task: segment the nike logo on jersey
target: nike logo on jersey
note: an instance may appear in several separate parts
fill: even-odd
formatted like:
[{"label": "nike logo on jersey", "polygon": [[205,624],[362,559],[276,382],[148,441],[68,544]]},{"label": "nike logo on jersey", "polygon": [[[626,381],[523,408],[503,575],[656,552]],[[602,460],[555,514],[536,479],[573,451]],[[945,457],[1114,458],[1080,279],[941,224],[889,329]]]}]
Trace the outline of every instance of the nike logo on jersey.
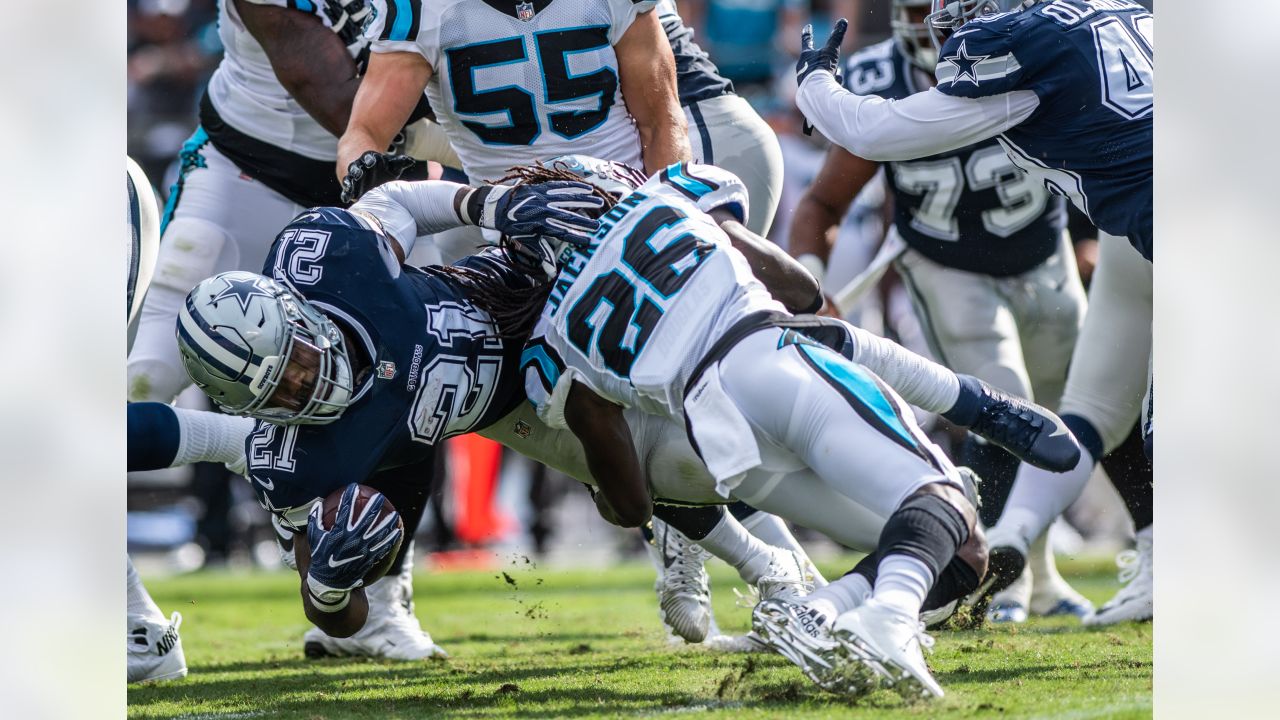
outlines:
[{"label": "nike logo on jersey", "polygon": [[274,482],[269,479],[264,479],[253,474],[253,479],[265,489],[269,491],[274,489]]},{"label": "nike logo on jersey", "polygon": [[334,557],[329,557],[327,562],[330,568],[337,568],[363,558],[365,556],[361,554],[335,562]]}]

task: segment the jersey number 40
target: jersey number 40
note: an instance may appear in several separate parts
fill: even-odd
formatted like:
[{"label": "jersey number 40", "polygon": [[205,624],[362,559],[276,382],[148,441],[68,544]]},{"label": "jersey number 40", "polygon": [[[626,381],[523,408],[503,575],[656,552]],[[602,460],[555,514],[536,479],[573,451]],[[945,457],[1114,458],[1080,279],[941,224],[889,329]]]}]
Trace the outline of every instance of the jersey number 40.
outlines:
[{"label": "jersey number 40", "polygon": [[[476,70],[531,61],[524,35],[503,39],[446,49],[447,71],[454,98],[454,110],[460,116],[485,116],[505,113],[509,121],[503,126],[468,120],[461,122],[487,145],[530,145],[541,135],[542,127],[533,93],[515,84],[482,91],[476,88]],[[546,120],[552,132],[566,139],[574,139],[596,128],[606,120],[614,101],[618,83],[617,72],[606,66],[589,73],[574,76],[569,70],[570,55],[609,47],[608,27],[602,25],[540,32],[534,34],[536,61],[542,76],[542,91],[547,105],[598,97],[598,108],[591,110],[570,110],[547,113]]]}]

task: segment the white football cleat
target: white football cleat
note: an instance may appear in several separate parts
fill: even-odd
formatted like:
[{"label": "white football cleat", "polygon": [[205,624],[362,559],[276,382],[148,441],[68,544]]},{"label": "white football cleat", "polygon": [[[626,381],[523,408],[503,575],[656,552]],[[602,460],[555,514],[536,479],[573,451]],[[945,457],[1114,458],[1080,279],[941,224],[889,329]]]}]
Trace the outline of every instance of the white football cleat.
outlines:
[{"label": "white football cleat", "polygon": [[141,683],[184,678],[188,672],[178,630],[182,621],[181,614],[175,611],[168,622],[140,615],[129,615],[128,620],[127,651],[127,679],[129,683]]},{"label": "white football cleat", "polygon": [[1154,610],[1153,565],[1153,547],[1152,526],[1137,533],[1137,549],[1123,552],[1117,556],[1117,564],[1120,568],[1119,579],[1125,584],[1113,598],[1084,620],[1084,624],[1092,626],[1108,625],[1128,621],[1148,621],[1152,619]]},{"label": "white football cleat", "polygon": [[933,638],[924,632],[924,626],[917,617],[904,615],[877,602],[874,597],[864,604],[839,616],[833,625],[832,637],[847,653],[847,660],[851,662],[868,655],[871,661],[862,660],[867,667],[883,675],[887,682],[904,698],[944,697],[943,690],[930,673],[924,659],[922,649],[933,647]]},{"label": "white football cleat", "polygon": [[[828,618],[803,604],[784,600],[764,600],[756,607],[752,616],[753,632],[767,642],[771,648],[800,668],[804,675],[822,689],[853,698],[859,697],[879,686],[880,676],[871,666],[872,659],[856,648],[844,648],[832,638]],[[852,658],[848,657],[850,652],[856,655]]]},{"label": "white football cleat", "polygon": [[702,643],[710,634],[713,619],[710,601],[709,579],[704,566],[710,554],[682,533],[654,517],[652,524],[654,539],[649,546],[658,574],[654,587],[658,597],[660,618],[672,633],[690,643]]},{"label": "white football cleat", "polygon": [[772,648],[756,632],[752,631],[743,635],[729,635],[717,634],[709,637],[701,644],[712,652],[732,653],[767,653],[772,652]]},{"label": "white football cleat", "polygon": [[1010,586],[994,594],[986,613],[986,619],[994,624],[1015,623],[1025,623],[1028,618],[1028,609],[1032,592],[1033,577],[1029,566],[1022,573]]},{"label": "white football cleat", "polygon": [[1050,577],[1047,581],[1036,575],[1031,594],[1029,608],[1032,614],[1045,617],[1064,616],[1071,615],[1082,621],[1094,613],[1093,603],[1077,591],[1060,576]]},{"label": "white football cleat", "polygon": [[794,601],[814,591],[814,575],[809,569],[808,559],[793,551],[769,546],[771,557],[767,570],[757,581],[755,585],[762,600],[777,599]]},{"label": "white football cleat", "polygon": [[413,611],[411,573],[406,572],[395,576],[387,576],[371,584],[366,590],[369,607],[369,613],[364,627],[349,638],[333,638],[315,626],[304,634],[304,651],[307,658],[357,656],[409,661],[448,657],[448,653],[433,642],[430,634],[423,630]]}]

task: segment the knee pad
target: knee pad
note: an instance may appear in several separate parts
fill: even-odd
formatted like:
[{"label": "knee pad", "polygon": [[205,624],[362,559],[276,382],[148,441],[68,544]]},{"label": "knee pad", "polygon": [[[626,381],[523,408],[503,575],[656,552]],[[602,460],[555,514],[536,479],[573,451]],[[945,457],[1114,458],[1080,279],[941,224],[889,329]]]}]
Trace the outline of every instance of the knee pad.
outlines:
[{"label": "knee pad", "polygon": [[[187,216],[177,216],[166,226],[152,280],[152,286],[173,289],[185,294],[202,281],[220,270],[232,270],[238,259],[238,249],[231,263],[221,263],[224,267],[219,267],[219,261],[228,245],[229,235],[221,228],[208,220]],[[261,242],[269,244],[270,238],[263,238]]]},{"label": "knee pad", "polygon": [[[972,512],[964,512],[954,504],[954,499],[926,487],[910,497],[889,517],[879,539],[877,553],[883,558],[893,554],[906,554],[923,562],[932,572],[935,578],[939,577],[943,568],[950,563],[959,548],[969,539],[974,523]],[[952,491],[967,505],[958,489]]]}]

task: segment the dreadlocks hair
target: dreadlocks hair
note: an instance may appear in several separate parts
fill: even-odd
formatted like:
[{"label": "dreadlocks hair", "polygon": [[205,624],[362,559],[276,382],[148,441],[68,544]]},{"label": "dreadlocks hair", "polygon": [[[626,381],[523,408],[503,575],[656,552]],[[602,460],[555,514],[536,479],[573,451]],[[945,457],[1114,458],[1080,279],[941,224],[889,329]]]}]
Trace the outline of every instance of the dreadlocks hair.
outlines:
[{"label": "dreadlocks hair", "polygon": [[[498,246],[504,253],[508,262],[525,273],[532,283],[525,287],[512,287],[495,272],[467,266],[438,266],[437,270],[451,278],[467,290],[469,299],[477,306],[489,314],[503,339],[526,341],[534,329],[554,283],[555,277],[545,278],[537,252],[509,236],[503,235]],[[562,168],[549,168],[536,165],[527,165],[510,168],[509,173],[494,184],[511,183],[517,186],[557,181],[582,182],[582,178]],[[602,214],[616,205],[618,199],[598,187],[592,186],[593,193],[605,202]]]}]

